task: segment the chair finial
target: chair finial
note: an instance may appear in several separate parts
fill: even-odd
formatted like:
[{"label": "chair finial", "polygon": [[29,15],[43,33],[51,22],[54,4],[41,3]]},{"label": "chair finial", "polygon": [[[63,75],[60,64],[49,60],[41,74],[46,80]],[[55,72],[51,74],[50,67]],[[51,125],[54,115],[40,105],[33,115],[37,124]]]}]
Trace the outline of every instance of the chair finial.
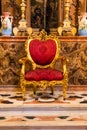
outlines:
[{"label": "chair finial", "polygon": [[45,39],[46,35],[47,37],[47,32],[43,29],[42,29],[39,34],[39,35],[41,39]]}]

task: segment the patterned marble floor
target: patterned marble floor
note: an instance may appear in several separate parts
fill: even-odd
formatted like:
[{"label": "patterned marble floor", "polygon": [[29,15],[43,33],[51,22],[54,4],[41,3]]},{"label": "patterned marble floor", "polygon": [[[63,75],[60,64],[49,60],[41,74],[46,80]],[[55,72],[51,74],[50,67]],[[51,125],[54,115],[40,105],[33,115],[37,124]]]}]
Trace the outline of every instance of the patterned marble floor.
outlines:
[{"label": "patterned marble floor", "polygon": [[[41,101],[39,97],[36,101],[34,98],[32,93],[31,91],[28,95],[27,93],[27,97],[25,101],[22,100],[22,93],[17,91],[7,91],[1,90],[0,93],[0,130],[11,130],[9,129],[16,130],[29,130],[27,129],[36,130],[34,129],[40,130],[38,129],[42,130],[47,129],[52,130],[56,129],[57,130],[79,130],[79,129],[83,130],[87,130],[87,91],[67,91],[67,99],[64,101],[61,94],[62,94],[60,90],[56,93],[55,94],[56,99],[55,101],[47,99],[46,100],[42,98],[42,100]],[[37,95],[41,95],[40,91]]]}]

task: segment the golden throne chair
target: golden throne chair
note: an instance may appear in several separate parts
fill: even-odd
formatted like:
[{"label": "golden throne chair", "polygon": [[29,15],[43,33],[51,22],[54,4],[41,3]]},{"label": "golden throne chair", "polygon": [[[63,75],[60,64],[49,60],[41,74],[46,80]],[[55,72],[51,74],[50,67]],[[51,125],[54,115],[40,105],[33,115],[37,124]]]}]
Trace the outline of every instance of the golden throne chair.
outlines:
[{"label": "golden throne chair", "polygon": [[[58,41],[58,36],[54,35],[55,36],[49,35],[47,35],[47,34],[43,29],[39,34],[35,35],[33,34],[29,35],[28,39],[26,40],[25,45],[26,57],[21,58],[19,61],[22,65],[20,75],[20,84],[22,91],[24,101],[26,99],[26,95],[27,87],[29,87],[33,86],[33,93],[36,94],[37,90],[39,87],[43,89],[44,90],[46,90],[47,87],[50,87],[52,94],[54,94],[54,87],[57,85],[62,85],[63,87],[63,99],[66,99],[66,92],[68,84],[68,75],[66,66],[67,60],[65,57],[61,56],[60,55],[60,48],[61,50],[59,39]],[[55,64],[58,61],[56,60],[61,60],[62,66],[62,71],[58,70],[54,68]],[[29,62],[31,67],[30,68],[30,69],[26,71],[26,63]]]}]

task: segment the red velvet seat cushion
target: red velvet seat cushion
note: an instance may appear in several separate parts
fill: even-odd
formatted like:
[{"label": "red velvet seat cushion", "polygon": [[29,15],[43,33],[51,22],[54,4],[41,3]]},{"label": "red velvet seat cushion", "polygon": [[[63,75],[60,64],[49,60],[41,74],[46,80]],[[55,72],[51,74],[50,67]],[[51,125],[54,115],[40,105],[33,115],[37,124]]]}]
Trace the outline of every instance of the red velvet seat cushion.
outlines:
[{"label": "red velvet seat cushion", "polygon": [[49,69],[36,69],[38,70],[33,70],[26,73],[25,75],[25,79],[30,81],[33,80],[37,81],[44,80],[52,81],[53,80],[62,80],[63,78],[63,73],[60,71],[53,69],[55,70]]},{"label": "red velvet seat cushion", "polygon": [[31,56],[35,63],[39,64],[40,65],[47,65],[53,61],[51,60],[53,60],[56,53],[56,44],[54,40],[50,39],[43,41],[37,40],[39,39],[35,39],[31,41],[30,44],[29,49]]}]

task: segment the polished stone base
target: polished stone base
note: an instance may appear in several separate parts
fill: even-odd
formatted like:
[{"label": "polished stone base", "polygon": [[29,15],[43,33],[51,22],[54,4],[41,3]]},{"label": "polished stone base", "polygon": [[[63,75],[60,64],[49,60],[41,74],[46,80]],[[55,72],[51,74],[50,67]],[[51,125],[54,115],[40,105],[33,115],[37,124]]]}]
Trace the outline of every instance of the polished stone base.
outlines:
[{"label": "polished stone base", "polygon": [[0,130],[30,130],[54,130],[86,130],[87,128],[87,91],[84,90],[80,91],[76,91],[72,89],[72,91],[68,90],[67,93],[67,99],[65,100],[63,100],[61,90],[55,92],[55,96],[56,95],[59,97],[54,102],[46,103],[40,102],[37,100],[31,100],[31,99],[33,95],[32,91],[29,91],[29,93],[27,93],[27,97],[25,101],[22,100],[22,94],[20,90],[18,90],[12,91],[14,90],[7,88],[9,89],[0,89]]}]

